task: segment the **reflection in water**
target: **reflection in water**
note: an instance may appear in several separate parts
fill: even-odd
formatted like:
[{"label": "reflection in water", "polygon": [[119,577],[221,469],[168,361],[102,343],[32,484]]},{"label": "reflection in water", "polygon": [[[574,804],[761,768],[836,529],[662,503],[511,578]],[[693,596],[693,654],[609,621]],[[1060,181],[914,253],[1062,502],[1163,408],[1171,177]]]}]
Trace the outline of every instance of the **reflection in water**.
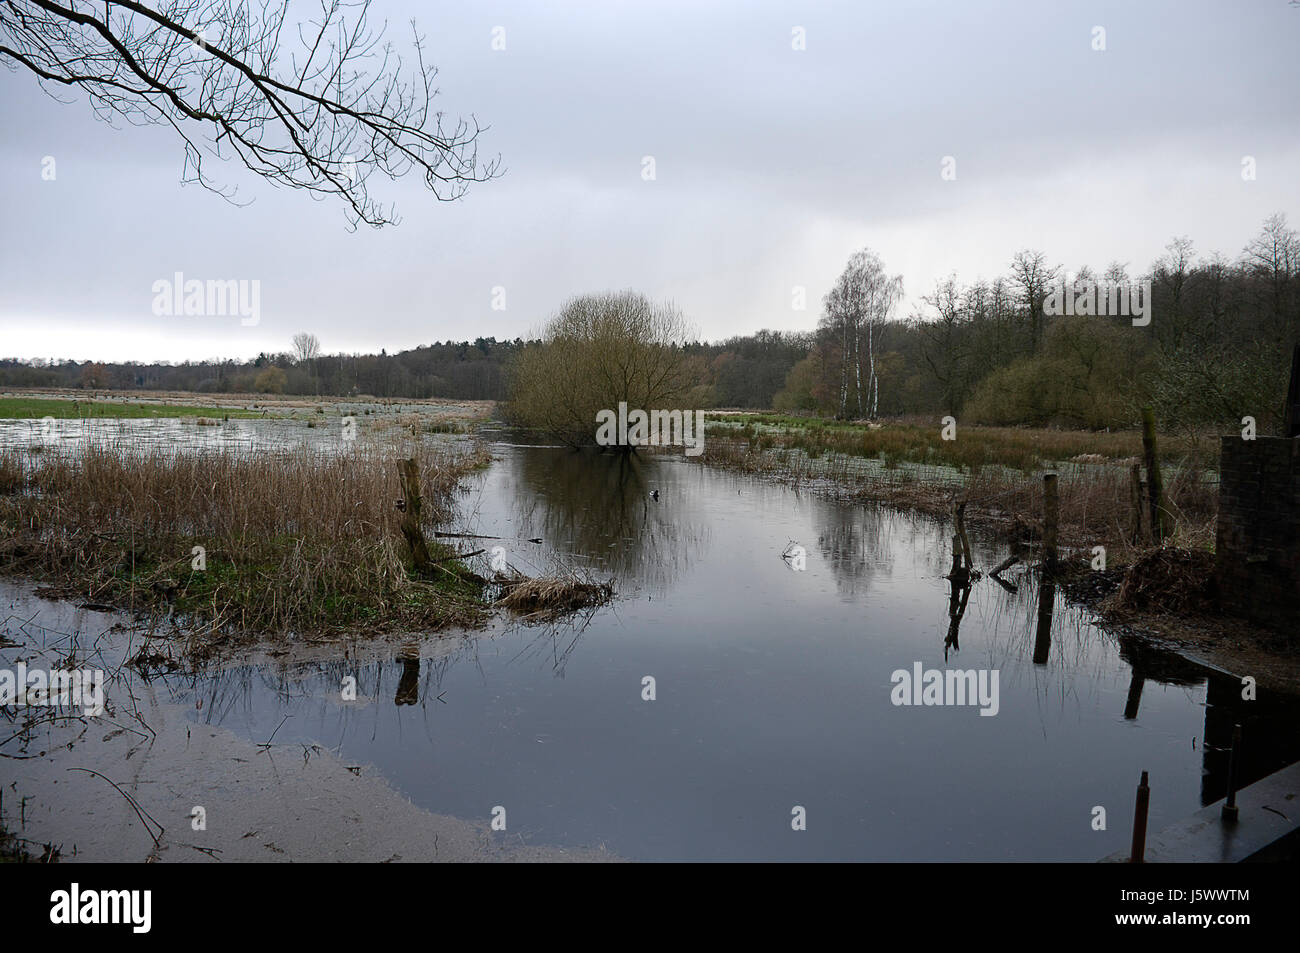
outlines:
[{"label": "reflection in water", "polygon": [[1046,665],[1050,654],[1052,626],[1054,613],[1056,589],[1055,583],[1046,577],[1039,586],[1037,621],[1033,659],[1034,665]]},{"label": "reflection in water", "polygon": [[893,514],[879,506],[858,507],[817,508],[818,528],[817,547],[833,573],[840,597],[850,601],[865,596],[872,581],[878,574],[888,574],[893,566],[894,554],[906,546],[905,538],[909,535],[896,519],[890,519]]},{"label": "reflection in water", "polygon": [[[542,537],[546,545],[539,555],[528,547],[509,547],[508,562],[526,572],[538,573],[550,568],[541,561],[547,555],[569,564],[577,562],[639,587],[662,593],[689,567],[693,555],[708,543],[708,528],[698,495],[659,487],[650,474],[658,462],[651,455],[576,451],[566,448],[539,447],[504,456],[494,474],[494,492],[504,498],[491,503],[512,508],[513,537]],[[468,517],[473,521],[488,503],[480,501]]]},{"label": "reflection in water", "polygon": [[397,706],[418,704],[419,699],[419,687],[420,661],[418,654],[412,655],[407,653],[411,650],[404,650],[403,654],[399,654],[398,659],[402,666],[402,670],[394,698],[394,702]]},{"label": "reflection in water", "polygon": [[957,579],[953,577],[950,581],[951,591],[949,601],[949,617],[950,621],[948,631],[944,641],[944,662],[949,661],[949,650],[960,651],[959,636],[960,625],[968,604],[973,586],[968,578],[963,586]]}]

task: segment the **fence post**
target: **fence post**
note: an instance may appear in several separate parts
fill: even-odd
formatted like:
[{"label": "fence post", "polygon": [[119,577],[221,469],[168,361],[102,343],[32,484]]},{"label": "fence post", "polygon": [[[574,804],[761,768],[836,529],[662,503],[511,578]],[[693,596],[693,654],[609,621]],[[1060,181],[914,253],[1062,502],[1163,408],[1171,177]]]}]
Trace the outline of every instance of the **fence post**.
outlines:
[{"label": "fence post", "polygon": [[1057,473],[1046,473],[1044,477],[1044,514],[1043,555],[1044,571],[1050,575],[1056,573],[1058,562],[1057,550],[1058,530],[1058,514],[1059,502],[1057,482]]},{"label": "fence post", "polygon": [[1132,845],[1129,863],[1144,863],[1145,841],[1149,800],[1148,772],[1144,770],[1137,790]]},{"label": "fence post", "polygon": [[403,514],[400,527],[411,555],[415,571],[420,574],[426,573],[433,567],[421,526],[422,501],[418,466],[415,458],[399,461],[399,472],[403,497],[401,509]]},{"label": "fence post", "polygon": [[1286,410],[1284,420],[1284,427],[1283,436],[1290,438],[1300,436],[1300,344],[1296,344],[1293,349],[1293,355]]},{"label": "fence post", "polygon": [[1139,463],[1133,463],[1130,470],[1131,478],[1131,541],[1133,545],[1139,545],[1143,540],[1142,484],[1140,474],[1140,467]]},{"label": "fence post", "polygon": [[1230,823],[1238,821],[1239,810],[1236,804],[1237,782],[1237,775],[1240,757],[1239,750],[1241,745],[1242,733],[1241,724],[1234,724],[1229,760],[1227,798],[1221,812],[1222,820]]},{"label": "fence post", "polygon": [[1171,533],[1169,514],[1164,505],[1163,487],[1157,452],[1155,421],[1153,409],[1148,405],[1142,409],[1143,446],[1146,464],[1151,531],[1153,542],[1158,545]]}]

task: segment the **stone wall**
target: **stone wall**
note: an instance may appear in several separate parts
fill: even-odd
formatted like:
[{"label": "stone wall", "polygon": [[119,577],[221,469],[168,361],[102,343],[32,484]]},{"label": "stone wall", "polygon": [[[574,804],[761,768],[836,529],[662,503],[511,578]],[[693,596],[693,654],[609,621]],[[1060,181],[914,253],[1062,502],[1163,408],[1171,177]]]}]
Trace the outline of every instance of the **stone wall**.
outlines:
[{"label": "stone wall", "polygon": [[1216,540],[1216,580],[1220,601],[1227,611],[1266,625],[1300,627],[1300,439],[1261,436],[1251,442],[1238,436],[1224,436],[1221,448],[1219,506]]}]

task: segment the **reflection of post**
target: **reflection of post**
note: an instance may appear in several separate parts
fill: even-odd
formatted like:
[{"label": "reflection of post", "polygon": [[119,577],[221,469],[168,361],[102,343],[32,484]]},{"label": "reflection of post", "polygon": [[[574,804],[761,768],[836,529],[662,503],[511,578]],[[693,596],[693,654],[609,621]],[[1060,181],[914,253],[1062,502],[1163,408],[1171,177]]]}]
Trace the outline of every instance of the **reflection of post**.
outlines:
[{"label": "reflection of post", "polygon": [[944,658],[947,663],[949,648],[960,652],[959,637],[959,629],[971,592],[971,584],[967,582],[959,587],[957,580],[953,580],[949,606],[950,624],[948,632],[944,642]]},{"label": "reflection of post", "polygon": [[1130,858],[1129,863],[1144,863],[1145,842],[1150,791],[1148,779],[1148,773],[1145,769],[1142,773],[1136,796],[1134,824]]},{"label": "reflection of post", "polygon": [[1133,720],[1137,718],[1140,705],[1142,691],[1145,681],[1145,677],[1135,664],[1131,671],[1131,679],[1124,714],[1125,720]]},{"label": "reflection of post", "polygon": [[1054,611],[1055,585],[1049,581],[1043,581],[1040,585],[1036,635],[1033,659],[1033,663],[1039,665],[1046,664],[1050,653],[1052,624]]},{"label": "reflection of post", "polygon": [[420,666],[420,661],[418,657],[401,656],[398,660],[402,665],[402,671],[394,700],[396,706],[418,704],[418,686]]}]

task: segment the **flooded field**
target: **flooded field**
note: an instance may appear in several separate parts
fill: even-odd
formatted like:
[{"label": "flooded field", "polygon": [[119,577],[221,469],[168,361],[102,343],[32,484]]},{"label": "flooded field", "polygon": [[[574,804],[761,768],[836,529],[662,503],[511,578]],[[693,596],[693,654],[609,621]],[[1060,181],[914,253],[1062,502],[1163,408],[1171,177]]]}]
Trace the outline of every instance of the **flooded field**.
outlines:
[{"label": "flooded field", "polygon": [[[76,767],[90,767],[128,792],[179,841],[223,845],[223,858],[318,859],[322,843],[360,842],[355,825],[406,829],[405,837],[377,838],[365,860],[433,852],[406,810],[441,818],[444,845],[459,837],[479,851],[591,848],[631,860],[1092,861],[1128,845],[1137,776],[1150,771],[1152,830],[1223,796],[1231,725],[1242,722],[1246,739],[1244,784],[1300,757],[1293,703],[1242,702],[1237,680],[1101,631],[1058,595],[1047,641],[1038,637],[1038,586],[1027,573],[1008,575],[1016,590],[978,581],[956,628],[950,616],[948,527],[885,507],[851,506],[670,456],[630,458],[541,446],[489,431],[495,463],[466,484],[455,529],[486,535],[480,571],[503,562],[531,574],[559,565],[583,568],[617,586],[617,601],[561,626],[500,623],[473,635],[294,644],[192,672],[122,666],[143,638],[128,619],[36,599],[25,586],[5,585],[0,666],[74,660],[110,671],[108,723],[70,715],[25,726],[11,706],[0,725],[4,823],[27,837],[95,858],[144,859],[157,846],[124,796]],[[255,451],[298,440],[337,441],[339,434],[286,421],[233,421],[212,429],[161,421],[104,421],[59,434],[60,445],[102,437]],[[897,705],[894,673],[916,668],[996,673],[994,705]],[[1006,555],[1002,546],[975,534],[975,563],[987,569]],[[3,421],[0,444],[20,445],[41,422]],[[206,806],[208,831],[190,832],[191,806]],[[172,847],[164,859],[208,860],[204,851]],[[1093,829],[1096,807],[1106,810],[1106,830]],[[353,781],[375,787],[339,795]],[[355,700],[341,689],[355,677]]]}]

